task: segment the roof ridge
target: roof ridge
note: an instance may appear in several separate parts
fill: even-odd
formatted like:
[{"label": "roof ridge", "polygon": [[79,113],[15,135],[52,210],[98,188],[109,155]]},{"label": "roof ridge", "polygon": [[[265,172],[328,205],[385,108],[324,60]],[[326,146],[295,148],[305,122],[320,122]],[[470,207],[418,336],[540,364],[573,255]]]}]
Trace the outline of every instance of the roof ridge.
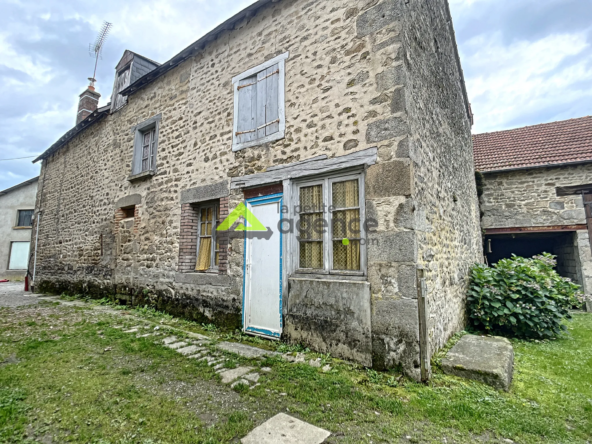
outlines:
[{"label": "roof ridge", "polygon": [[520,127],[515,128],[496,131],[480,133],[476,134],[472,134],[472,137],[494,134],[506,133],[516,131],[522,130],[528,128],[532,128],[545,126],[549,126],[555,124],[561,124],[572,121],[580,120],[584,120],[592,117],[592,115],[585,116],[574,118],[557,121],[551,122],[541,123],[532,125],[528,125]]}]

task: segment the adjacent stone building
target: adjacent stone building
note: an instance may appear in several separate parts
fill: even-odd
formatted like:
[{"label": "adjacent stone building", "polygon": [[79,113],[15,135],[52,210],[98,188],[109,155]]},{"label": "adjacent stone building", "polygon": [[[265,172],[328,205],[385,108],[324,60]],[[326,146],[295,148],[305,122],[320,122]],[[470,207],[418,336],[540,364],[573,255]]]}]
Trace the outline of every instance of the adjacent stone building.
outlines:
[{"label": "adjacent stone building", "polygon": [[[161,65],[127,50],[117,67],[111,103],[93,111],[37,159],[43,161],[36,209],[40,212],[37,290],[111,295],[134,304],[147,304],[193,319],[212,322],[270,338],[281,338],[378,368],[400,367],[415,379],[430,377],[429,359],[464,323],[465,293],[469,266],[483,259],[471,144],[471,117],[447,1],[391,0],[276,1],[259,0]],[[133,81],[135,65],[148,71]]]},{"label": "adjacent stone building", "polygon": [[32,234],[33,216],[37,191],[38,177],[35,177],[5,190],[0,191],[0,279],[23,279],[27,272],[31,252],[30,247]]},{"label": "adjacent stone building", "polygon": [[528,257],[545,252],[557,255],[557,272],[583,286],[584,293],[592,294],[592,258],[584,200],[592,198],[592,116],[538,125],[511,130],[474,135],[475,167],[483,174],[484,184],[481,198],[482,224],[485,231],[485,251],[489,262],[493,263],[512,254]]}]

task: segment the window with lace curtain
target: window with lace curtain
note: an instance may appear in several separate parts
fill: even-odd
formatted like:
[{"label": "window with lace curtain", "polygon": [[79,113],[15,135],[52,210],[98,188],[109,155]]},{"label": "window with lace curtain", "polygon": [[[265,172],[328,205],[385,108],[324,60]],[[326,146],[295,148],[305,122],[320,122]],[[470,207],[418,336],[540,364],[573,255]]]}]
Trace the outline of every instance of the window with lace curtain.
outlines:
[{"label": "window with lace curtain", "polygon": [[203,206],[199,208],[198,234],[198,247],[197,260],[195,270],[200,271],[217,270],[219,262],[219,257],[220,251],[219,240],[216,235],[216,229],[220,222],[220,209],[219,205],[211,204],[213,205]]},{"label": "window with lace curtain", "polygon": [[355,274],[364,274],[365,264],[365,253],[362,229],[364,213],[363,202],[363,182],[361,174],[332,177],[297,184],[297,201],[299,206],[297,215],[298,271],[313,273]]}]

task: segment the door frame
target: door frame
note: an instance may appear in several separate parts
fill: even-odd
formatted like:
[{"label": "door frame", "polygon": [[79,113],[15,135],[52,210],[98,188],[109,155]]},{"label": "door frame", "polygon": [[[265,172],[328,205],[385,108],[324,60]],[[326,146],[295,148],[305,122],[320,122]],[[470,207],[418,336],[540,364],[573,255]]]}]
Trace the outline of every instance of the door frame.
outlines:
[{"label": "door frame", "polygon": [[[279,332],[275,332],[261,328],[247,327],[247,318],[247,256],[250,252],[247,231],[244,232],[243,263],[243,295],[242,312],[243,332],[278,340],[283,332],[283,277],[284,273],[283,246],[283,235],[278,227],[270,227],[271,229],[276,228],[277,232],[280,237],[279,250],[279,271],[279,310],[278,314],[280,323]],[[279,222],[281,223],[283,216],[281,209],[283,202],[283,192],[275,194],[245,199],[245,204],[248,210],[250,205],[257,204],[262,205],[277,202],[280,208],[279,215]]]}]

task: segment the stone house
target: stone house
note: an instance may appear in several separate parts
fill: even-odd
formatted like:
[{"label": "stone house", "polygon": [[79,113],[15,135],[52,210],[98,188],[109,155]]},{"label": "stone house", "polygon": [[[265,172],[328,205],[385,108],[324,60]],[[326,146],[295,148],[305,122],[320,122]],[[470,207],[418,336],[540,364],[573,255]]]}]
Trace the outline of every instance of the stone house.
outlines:
[{"label": "stone house", "polygon": [[583,286],[584,293],[592,294],[592,255],[589,236],[590,224],[584,208],[584,201],[592,201],[592,117],[587,117],[537,125],[505,131],[474,135],[475,169],[483,174],[483,193],[481,197],[482,225],[485,232],[485,252],[489,262],[494,263],[513,254],[528,257],[545,252],[557,255],[557,272]]},{"label": "stone house", "polygon": [[[379,368],[400,367],[415,379],[430,377],[429,358],[463,325],[468,268],[483,257],[471,144],[471,117],[447,1],[359,0],[258,0],[161,65],[127,50],[117,68],[110,105],[96,108],[98,96],[93,87],[82,93],[79,123],[38,158],[42,166],[36,209],[43,212],[40,224],[37,290],[111,294],[135,304],[147,304],[193,319],[243,329],[246,333],[307,344],[310,348]],[[135,68],[147,71],[138,77]]]},{"label": "stone house", "polygon": [[27,272],[31,252],[30,247],[32,234],[33,216],[37,191],[38,176],[0,192],[0,279],[23,279]]}]

